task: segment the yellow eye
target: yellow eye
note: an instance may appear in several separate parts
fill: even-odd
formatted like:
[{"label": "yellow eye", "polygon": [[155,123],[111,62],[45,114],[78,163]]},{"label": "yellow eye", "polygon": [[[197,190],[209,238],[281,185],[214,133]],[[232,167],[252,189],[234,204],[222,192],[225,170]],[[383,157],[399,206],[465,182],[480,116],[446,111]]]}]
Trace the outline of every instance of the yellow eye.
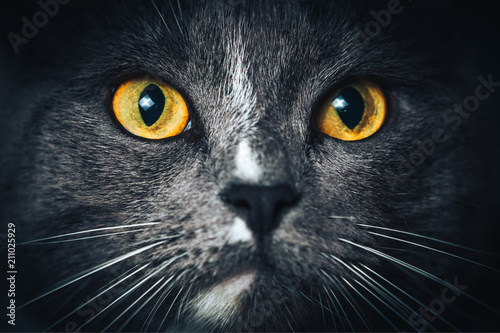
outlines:
[{"label": "yellow eye", "polygon": [[315,120],[317,125],[322,132],[332,137],[346,141],[354,141],[363,139],[372,135],[380,129],[386,117],[386,100],[382,89],[375,83],[367,79],[358,79],[337,89],[326,102],[321,107],[315,116]]},{"label": "yellow eye", "polygon": [[113,111],[117,119],[123,127],[131,133],[137,136],[149,139],[162,139],[180,134],[187,127],[189,120],[189,114],[184,100],[180,94],[171,86],[161,81],[148,77],[131,79],[121,84],[117,90],[113,98]]}]

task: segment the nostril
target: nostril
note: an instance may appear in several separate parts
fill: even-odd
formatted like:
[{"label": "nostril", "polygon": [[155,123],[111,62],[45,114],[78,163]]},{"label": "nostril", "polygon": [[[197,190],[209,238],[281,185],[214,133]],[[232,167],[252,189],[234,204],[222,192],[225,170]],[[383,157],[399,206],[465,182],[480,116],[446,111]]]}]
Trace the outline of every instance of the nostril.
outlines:
[{"label": "nostril", "polygon": [[232,185],[223,195],[223,200],[229,203],[239,210],[245,210],[245,219],[248,226],[254,233],[261,237],[275,229],[279,223],[280,217],[284,209],[292,205],[297,201],[298,197],[292,187],[288,185],[265,186],[249,185],[240,185]]}]

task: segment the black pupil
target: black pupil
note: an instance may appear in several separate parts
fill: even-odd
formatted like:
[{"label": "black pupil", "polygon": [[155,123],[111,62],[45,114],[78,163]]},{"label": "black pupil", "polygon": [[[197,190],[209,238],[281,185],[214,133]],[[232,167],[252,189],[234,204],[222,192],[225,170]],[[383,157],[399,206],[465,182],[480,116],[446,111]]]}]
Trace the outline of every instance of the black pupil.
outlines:
[{"label": "black pupil", "polygon": [[141,116],[145,123],[148,127],[152,125],[157,122],[163,112],[165,104],[165,97],[161,89],[157,85],[151,84],[145,88],[141,95],[138,103]]},{"label": "black pupil", "polygon": [[331,103],[336,109],[340,118],[347,127],[352,130],[359,124],[363,116],[364,112],[364,102],[363,98],[359,92],[354,88],[350,87],[346,87],[340,91],[339,96]]}]

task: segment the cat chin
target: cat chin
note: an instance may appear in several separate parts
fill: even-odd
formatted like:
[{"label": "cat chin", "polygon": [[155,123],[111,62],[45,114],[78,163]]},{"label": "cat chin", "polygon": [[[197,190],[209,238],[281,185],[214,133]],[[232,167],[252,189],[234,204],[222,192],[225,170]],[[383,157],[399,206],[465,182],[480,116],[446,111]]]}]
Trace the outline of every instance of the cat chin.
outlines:
[{"label": "cat chin", "polygon": [[243,306],[244,295],[248,294],[256,279],[257,272],[257,268],[250,268],[231,276],[223,281],[202,291],[189,302],[189,311],[188,322],[192,329],[196,327],[217,327],[229,325],[238,314]]}]

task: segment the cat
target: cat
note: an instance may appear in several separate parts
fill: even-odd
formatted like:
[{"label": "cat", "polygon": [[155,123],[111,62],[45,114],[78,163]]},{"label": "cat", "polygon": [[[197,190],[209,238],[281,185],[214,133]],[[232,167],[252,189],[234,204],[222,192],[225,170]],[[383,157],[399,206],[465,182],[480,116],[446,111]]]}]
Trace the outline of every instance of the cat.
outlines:
[{"label": "cat", "polygon": [[[411,331],[498,330],[498,266],[492,234],[499,230],[481,204],[485,191],[481,111],[453,108],[477,93],[494,97],[500,76],[490,72],[479,72],[465,84],[449,33],[455,17],[449,2],[373,1],[127,1],[75,1],[65,4],[49,0],[28,3],[29,14],[9,15],[9,30],[22,38],[22,24],[35,24],[31,15],[48,6],[56,11],[30,40],[6,39],[7,70],[2,79],[1,208],[2,231],[15,230],[15,302],[15,324],[8,330],[43,331]],[[170,131],[158,133],[154,124],[171,121],[161,112],[167,104],[181,116]],[[138,110],[135,123],[128,118],[131,109]],[[494,100],[485,98],[480,110]]]}]

